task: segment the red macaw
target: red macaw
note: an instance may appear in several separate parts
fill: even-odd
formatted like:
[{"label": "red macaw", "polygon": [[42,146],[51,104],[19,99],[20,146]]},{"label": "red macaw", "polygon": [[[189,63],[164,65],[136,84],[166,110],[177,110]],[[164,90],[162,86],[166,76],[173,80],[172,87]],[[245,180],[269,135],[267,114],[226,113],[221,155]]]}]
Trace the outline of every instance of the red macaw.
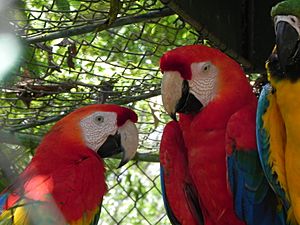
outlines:
[{"label": "red macaw", "polygon": [[[164,54],[160,61],[160,68],[163,73],[162,86],[162,96],[163,104],[168,114],[176,121],[176,113],[179,113],[178,129],[182,132],[176,131],[176,138],[181,140],[168,145],[164,139],[170,138],[170,131],[164,133],[160,151],[164,152],[164,148],[172,148],[173,153],[163,157],[173,159],[172,165],[187,170],[182,174],[190,174],[192,181],[189,185],[194,185],[196,199],[184,198],[183,194],[186,180],[172,170],[168,170],[168,176],[173,178],[163,189],[164,198],[168,200],[167,210],[171,211],[177,220],[177,224],[186,224],[182,215],[186,214],[194,216],[195,224],[214,225],[267,225],[284,224],[281,215],[278,211],[280,205],[275,194],[269,185],[263,173],[256,147],[255,121],[257,100],[240,65],[217,49],[201,45],[191,45],[177,48]],[[188,210],[184,207],[180,208],[173,202],[188,201],[187,205],[194,210],[197,202],[202,210],[195,214],[193,210]],[[173,157],[180,152],[185,152],[187,160]],[[171,187],[180,187],[179,182],[182,186],[180,191]],[[199,215],[203,215],[203,221],[199,220]],[[164,161],[160,162],[164,170]]]},{"label": "red macaw", "polygon": [[76,225],[97,224],[101,207],[103,196],[107,191],[105,180],[105,170],[102,158],[111,156],[118,153],[123,152],[123,157],[119,166],[123,165],[134,156],[138,145],[138,132],[134,123],[137,122],[137,116],[132,110],[116,105],[103,105],[97,104],[81,108],[69,114],[55,124],[39,145],[34,156],[29,164],[16,180],[0,195],[0,224],[29,225],[65,224]]}]

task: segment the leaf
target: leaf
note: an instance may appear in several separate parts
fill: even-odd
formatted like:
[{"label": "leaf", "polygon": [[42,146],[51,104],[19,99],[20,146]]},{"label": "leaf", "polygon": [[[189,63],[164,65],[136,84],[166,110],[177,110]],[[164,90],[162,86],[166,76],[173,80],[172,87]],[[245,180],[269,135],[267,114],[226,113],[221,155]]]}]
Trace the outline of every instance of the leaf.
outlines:
[{"label": "leaf", "polygon": [[68,0],[56,0],[55,3],[58,9],[64,11],[70,11],[70,5]]},{"label": "leaf", "polygon": [[70,0],[69,2],[71,7],[77,9],[79,9],[81,5],[81,1],[77,0]]}]

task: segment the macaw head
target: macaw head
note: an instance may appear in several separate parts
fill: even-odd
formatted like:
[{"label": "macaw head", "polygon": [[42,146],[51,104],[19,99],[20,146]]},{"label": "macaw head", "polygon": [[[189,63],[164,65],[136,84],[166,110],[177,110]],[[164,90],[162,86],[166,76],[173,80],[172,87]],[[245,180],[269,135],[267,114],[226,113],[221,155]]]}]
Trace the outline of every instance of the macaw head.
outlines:
[{"label": "macaw head", "polygon": [[300,0],[286,0],[279,3],[273,7],[272,6],[271,15],[274,21],[274,25],[276,38],[276,49],[279,62],[281,70],[287,73],[287,75],[291,74],[294,72],[298,73],[300,61]]},{"label": "macaw head", "polygon": [[66,116],[56,123],[45,137],[42,144],[48,145],[47,140],[56,141],[60,141],[66,145],[65,149],[70,149],[68,155],[74,153],[74,149],[85,149],[87,148],[97,153],[102,158],[109,157],[119,153],[123,153],[122,159],[119,165],[119,167],[125,164],[134,157],[138,146],[138,132],[135,124],[137,121],[137,114],[130,109],[116,105],[110,104],[96,104],[83,107],[74,111]]},{"label": "macaw head", "polygon": [[248,90],[251,92],[249,84],[240,66],[233,60],[220,51],[219,50],[202,45],[190,45],[174,49],[165,53],[160,60],[160,68],[163,74],[161,90],[163,104],[167,112],[175,121],[177,112],[185,114],[195,114],[216,100],[221,100],[222,96],[226,96],[227,100],[231,98],[243,99],[244,90]]}]

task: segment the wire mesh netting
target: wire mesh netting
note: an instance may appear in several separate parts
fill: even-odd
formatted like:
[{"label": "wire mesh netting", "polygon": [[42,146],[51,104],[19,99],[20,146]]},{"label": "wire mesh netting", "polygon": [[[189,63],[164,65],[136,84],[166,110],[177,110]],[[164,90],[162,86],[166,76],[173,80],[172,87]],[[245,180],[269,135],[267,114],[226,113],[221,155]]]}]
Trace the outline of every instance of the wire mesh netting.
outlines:
[{"label": "wire mesh netting", "polygon": [[195,30],[185,23],[169,9],[157,0],[134,1],[130,0],[119,1],[109,0],[27,0],[13,2],[9,5],[2,3],[0,10],[4,16],[0,28],[10,34],[8,43],[10,48],[0,56],[9,60],[11,51],[18,66],[12,68],[1,84],[0,102],[1,126],[0,143],[0,162],[1,166],[0,177],[0,191],[28,164],[40,139],[56,121],[69,112],[84,105],[96,103],[114,103],[128,106],[136,111],[139,116],[138,126],[140,133],[139,153],[136,159],[120,170],[116,170],[116,159],[106,159],[108,192],[103,202],[100,224],[169,224],[163,205],[160,190],[158,155],[159,142],[164,125],[168,118],[162,109],[160,96],[160,85],[161,75],[158,68],[159,59],[164,52],[177,46],[202,42],[202,40]]},{"label": "wire mesh netting", "polygon": [[158,150],[163,127],[169,119],[162,108],[160,93],[161,74],[158,67],[160,58],[163,53],[178,46],[199,43],[207,43],[206,37],[198,33],[158,0],[84,0],[26,0],[16,1],[0,2],[0,60],[2,64],[0,68],[0,106],[0,192],[23,170],[30,160],[41,138],[55,122],[71,111],[82,106],[97,103],[113,103],[127,106],[135,110],[139,117],[138,125],[140,142],[136,159],[120,169],[116,169],[116,159],[106,159],[108,192],[104,199],[99,224],[170,224],[165,212],[161,195],[159,175]]}]

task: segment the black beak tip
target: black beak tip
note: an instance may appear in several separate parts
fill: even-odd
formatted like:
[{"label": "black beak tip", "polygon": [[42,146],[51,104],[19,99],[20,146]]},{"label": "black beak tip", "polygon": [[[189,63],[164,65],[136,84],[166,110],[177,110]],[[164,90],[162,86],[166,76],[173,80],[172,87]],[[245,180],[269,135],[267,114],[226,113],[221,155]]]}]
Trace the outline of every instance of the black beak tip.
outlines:
[{"label": "black beak tip", "polygon": [[121,146],[120,148],[121,150],[122,158],[117,168],[118,169],[125,165],[128,161],[129,163],[129,160],[127,156],[126,158],[126,153],[125,149]]},{"label": "black beak tip", "polygon": [[117,168],[118,169],[125,165],[129,160],[127,159],[122,159]]}]

